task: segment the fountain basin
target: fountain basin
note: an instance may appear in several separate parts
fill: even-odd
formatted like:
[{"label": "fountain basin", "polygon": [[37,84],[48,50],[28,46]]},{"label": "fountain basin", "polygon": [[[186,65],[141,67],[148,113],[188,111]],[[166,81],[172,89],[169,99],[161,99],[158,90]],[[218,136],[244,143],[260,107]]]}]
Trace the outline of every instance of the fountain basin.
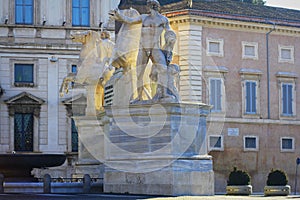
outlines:
[{"label": "fountain basin", "polygon": [[7,181],[18,181],[16,182],[25,181],[36,181],[32,175],[31,176],[31,171],[35,168],[45,168],[58,166],[62,165],[65,161],[66,159],[66,155],[62,154],[53,154],[31,153],[16,153],[14,154],[0,154],[0,173],[4,175],[4,180]]}]

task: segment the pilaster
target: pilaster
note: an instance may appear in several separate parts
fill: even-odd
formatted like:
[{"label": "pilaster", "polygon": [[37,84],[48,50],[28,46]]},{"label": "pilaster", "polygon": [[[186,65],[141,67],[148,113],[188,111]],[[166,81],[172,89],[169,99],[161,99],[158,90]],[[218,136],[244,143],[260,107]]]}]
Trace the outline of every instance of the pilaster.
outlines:
[{"label": "pilaster", "polygon": [[201,95],[202,87],[202,26],[191,24],[190,22],[186,22],[183,24],[178,25],[178,36],[179,48],[178,52],[179,58],[179,65],[181,69],[180,76],[180,96],[183,101],[192,102],[202,102],[202,93]]}]

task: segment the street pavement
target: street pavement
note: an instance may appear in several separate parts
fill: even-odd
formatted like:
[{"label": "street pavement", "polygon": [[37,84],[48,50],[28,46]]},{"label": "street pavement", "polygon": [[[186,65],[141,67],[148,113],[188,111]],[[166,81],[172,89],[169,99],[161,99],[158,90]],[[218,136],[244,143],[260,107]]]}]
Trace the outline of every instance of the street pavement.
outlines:
[{"label": "street pavement", "polygon": [[153,196],[131,195],[124,195],[102,194],[0,194],[0,200],[72,200],[128,200],[144,200],[142,199],[151,200],[289,200],[298,199],[300,200],[300,196],[298,195],[285,196],[265,197],[262,195],[240,196],[228,196],[224,195],[206,196],[192,196],[170,197],[157,197]]}]

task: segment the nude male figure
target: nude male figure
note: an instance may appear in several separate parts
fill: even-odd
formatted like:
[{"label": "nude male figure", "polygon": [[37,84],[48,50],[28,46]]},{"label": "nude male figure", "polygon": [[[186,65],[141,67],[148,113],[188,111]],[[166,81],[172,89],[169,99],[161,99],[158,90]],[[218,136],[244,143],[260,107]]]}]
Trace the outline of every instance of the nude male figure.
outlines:
[{"label": "nude male figure", "polygon": [[135,18],[130,18],[122,15],[118,9],[114,10],[110,14],[114,19],[126,23],[133,24],[138,23],[142,23],[140,43],[138,55],[137,60],[137,68],[136,66],[137,74],[137,87],[138,97],[131,103],[142,101],[143,85],[143,77],[147,64],[150,58],[153,64],[157,69],[158,75],[158,85],[160,85],[162,89],[158,90],[156,96],[159,101],[161,100],[173,98],[172,96],[167,93],[168,78],[167,75],[167,61],[163,51],[160,46],[160,38],[163,31],[172,31],[170,27],[168,19],[164,16],[159,13],[159,9],[160,5],[157,0],[147,0],[147,6],[149,10],[149,14],[143,14]]}]

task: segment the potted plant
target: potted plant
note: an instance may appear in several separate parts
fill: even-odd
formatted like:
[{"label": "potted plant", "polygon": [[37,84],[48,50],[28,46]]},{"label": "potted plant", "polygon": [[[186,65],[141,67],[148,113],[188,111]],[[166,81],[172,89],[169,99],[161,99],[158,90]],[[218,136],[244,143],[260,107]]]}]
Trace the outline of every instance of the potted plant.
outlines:
[{"label": "potted plant", "polygon": [[229,195],[248,195],[252,194],[251,178],[249,174],[245,171],[239,170],[235,167],[234,167],[233,171],[230,172],[228,182],[227,180],[226,194]]},{"label": "potted plant", "polygon": [[269,172],[267,180],[267,186],[264,187],[264,195],[267,196],[286,196],[290,194],[291,188],[288,184],[287,186],[288,180],[286,173],[283,171],[278,169],[274,170],[273,169]]}]

